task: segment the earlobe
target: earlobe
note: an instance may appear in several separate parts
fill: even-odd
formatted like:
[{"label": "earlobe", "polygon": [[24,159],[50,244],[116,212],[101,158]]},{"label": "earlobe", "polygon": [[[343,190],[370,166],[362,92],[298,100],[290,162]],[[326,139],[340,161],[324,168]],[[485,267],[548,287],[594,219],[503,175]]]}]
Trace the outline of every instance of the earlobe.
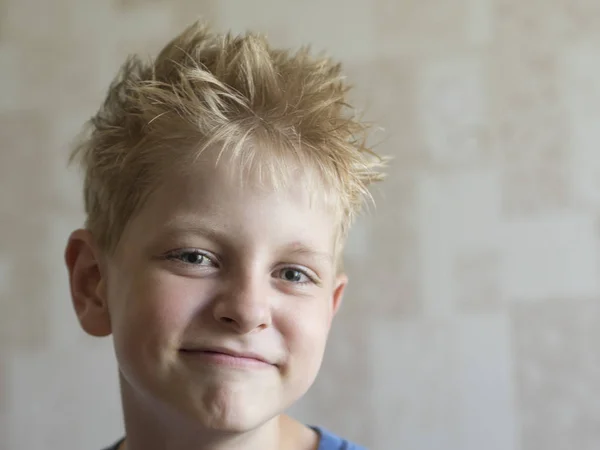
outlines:
[{"label": "earlobe", "polygon": [[106,298],[106,277],[99,259],[99,252],[89,231],[81,229],[73,232],[69,238],[65,251],[65,261],[69,275],[70,290],[73,304],[76,314],[83,329],[89,334],[95,336],[106,336],[111,333],[110,318]]}]

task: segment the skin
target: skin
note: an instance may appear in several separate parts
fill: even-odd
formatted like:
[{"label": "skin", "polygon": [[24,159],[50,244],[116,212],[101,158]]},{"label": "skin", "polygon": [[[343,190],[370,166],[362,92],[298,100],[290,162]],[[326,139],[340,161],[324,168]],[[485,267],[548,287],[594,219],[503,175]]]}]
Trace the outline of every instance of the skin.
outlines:
[{"label": "skin", "polygon": [[[188,174],[173,174],[129,221],[114,252],[109,254],[99,249],[89,231],[81,229],[72,232],[65,253],[74,308],[84,331],[95,336],[112,335],[119,369],[128,450],[214,450],[218,449],[305,450],[318,448],[318,438],[315,432],[282,413],[309,389],[319,370],[332,320],[340,304],[348,278],[336,272],[334,219],[327,205],[309,201],[300,178],[278,193],[249,177],[243,182],[226,159],[215,165],[215,152],[208,152],[201,163]],[[202,350],[215,349],[253,354],[257,358],[229,358]]]}]

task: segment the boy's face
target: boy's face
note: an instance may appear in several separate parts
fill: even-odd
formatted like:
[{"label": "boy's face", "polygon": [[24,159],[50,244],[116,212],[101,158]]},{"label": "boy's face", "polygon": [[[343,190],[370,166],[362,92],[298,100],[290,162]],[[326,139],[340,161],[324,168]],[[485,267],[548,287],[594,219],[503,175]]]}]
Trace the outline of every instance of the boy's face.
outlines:
[{"label": "boy's face", "polygon": [[201,426],[215,430],[242,431],[252,429],[280,413],[303,395],[313,382],[320,366],[331,321],[340,301],[347,279],[337,274],[334,253],[336,222],[325,206],[309,202],[306,186],[299,180],[292,188],[276,193],[245,179],[243,185],[226,160],[221,160],[215,169],[213,154],[206,153],[203,164],[191,175],[174,175],[156,192],[127,226],[115,253],[102,266],[98,292],[99,302],[106,302],[106,314],[79,314],[84,328],[97,329],[99,325],[85,321],[105,321],[112,334],[122,378],[124,399],[140,408],[154,408],[182,413]]}]

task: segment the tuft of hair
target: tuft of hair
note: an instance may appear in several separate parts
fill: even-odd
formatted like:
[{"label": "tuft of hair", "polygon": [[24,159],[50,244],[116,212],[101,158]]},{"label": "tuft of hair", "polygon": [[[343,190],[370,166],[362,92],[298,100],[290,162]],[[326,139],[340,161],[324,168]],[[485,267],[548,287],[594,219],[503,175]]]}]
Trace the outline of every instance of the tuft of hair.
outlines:
[{"label": "tuft of hair", "polygon": [[106,99],[96,115],[89,120],[71,156],[71,161],[78,160],[85,173],[84,194],[86,225],[102,248],[113,251],[128,221],[177,161],[181,167],[189,167],[205,149],[216,146],[236,160],[241,170],[260,171],[259,177],[267,176],[275,184],[288,182],[298,164],[315,172],[324,184],[318,194],[332,197],[339,214],[340,236],[345,237],[352,221],[369,197],[368,184],[382,179],[385,161],[366,145],[369,124],[360,120],[348,101],[349,86],[342,75],[341,65],[325,57],[312,57],[307,47],[294,52],[271,48],[263,36],[252,33],[242,35],[216,34],[197,21],[169,43],[153,61],[144,61],[136,56],[129,57],[110,86]]}]

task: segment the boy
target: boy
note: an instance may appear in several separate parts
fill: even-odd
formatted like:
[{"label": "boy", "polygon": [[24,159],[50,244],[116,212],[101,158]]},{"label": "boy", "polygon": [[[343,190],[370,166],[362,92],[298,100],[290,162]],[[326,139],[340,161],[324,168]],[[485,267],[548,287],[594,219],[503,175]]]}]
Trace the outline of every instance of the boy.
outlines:
[{"label": "boy", "polygon": [[79,159],[85,171],[86,227],[71,234],[65,253],[74,307],[83,330],[94,336],[113,335],[119,370],[126,435],[113,449],[140,450],[310,450],[348,450],[361,448],[317,427],[308,427],[283,414],[312,385],[320,366],[331,321],[339,307],[347,280],[341,269],[341,251],[351,221],[360,208],[370,183],[381,179],[381,162],[364,144],[365,125],[349,115],[346,96],[348,88],[340,74],[340,66],[325,59],[315,59],[304,50],[294,54],[270,48],[263,38],[251,34],[236,37],[215,35],[196,23],[167,45],[152,64],[130,58],[111,87],[104,105],[90,122],[90,131],[80,142],[73,156]]}]

